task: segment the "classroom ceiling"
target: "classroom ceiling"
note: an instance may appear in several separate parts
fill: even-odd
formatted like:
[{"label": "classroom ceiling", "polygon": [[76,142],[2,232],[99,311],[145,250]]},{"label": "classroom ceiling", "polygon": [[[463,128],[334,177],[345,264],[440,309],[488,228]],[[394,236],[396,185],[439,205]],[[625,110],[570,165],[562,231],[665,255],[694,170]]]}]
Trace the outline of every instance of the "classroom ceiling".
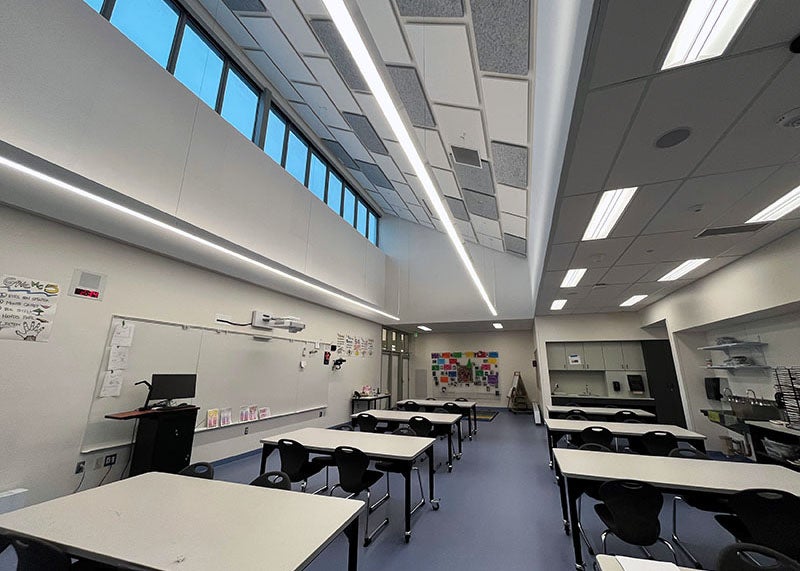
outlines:
[{"label": "classroom ceiling", "polygon": [[[527,254],[527,238],[532,86],[531,27],[531,0],[355,0],[348,5],[360,11],[361,29],[377,63],[384,62],[384,78],[406,116],[463,239],[486,247],[523,256]],[[443,227],[424,200],[426,195],[320,0],[200,0],[209,11],[299,115],[386,214],[443,231]]]},{"label": "classroom ceiling", "polygon": [[[391,327],[408,333],[415,333],[422,335],[429,333],[433,334],[438,333],[489,333],[518,332],[523,331],[532,332],[534,323],[532,319],[523,319],[503,320],[499,320],[503,326],[502,331],[494,328],[493,323],[498,321],[476,321],[454,322],[436,323],[404,324],[391,325]],[[428,327],[433,331],[429,332],[424,332],[418,329],[418,325],[423,325]]]},{"label": "classroom ceiling", "polygon": [[[591,44],[582,72],[537,305],[536,315],[636,311],[800,227],[800,209],[756,232],[697,237],[703,230],[740,225],[800,183],[800,122],[788,127],[778,120],[788,112],[800,118],[800,56],[790,53],[788,44],[800,31],[800,14],[795,0],[760,1],[723,57],[663,71],[658,71],[688,2],[681,0],[642,2],[638,0],[601,0],[590,29]],[[635,186],[640,188],[607,240],[580,241],[602,191]],[[689,258],[712,258],[704,265],[677,282],[657,282],[659,278]],[[671,148],[658,148],[654,141],[677,127],[692,130],[687,140]],[[577,288],[559,287],[569,268],[589,268]],[[650,296],[628,310],[618,305],[636,293]],[[550,311],[553,299],[568,300],[562,311]]]}]

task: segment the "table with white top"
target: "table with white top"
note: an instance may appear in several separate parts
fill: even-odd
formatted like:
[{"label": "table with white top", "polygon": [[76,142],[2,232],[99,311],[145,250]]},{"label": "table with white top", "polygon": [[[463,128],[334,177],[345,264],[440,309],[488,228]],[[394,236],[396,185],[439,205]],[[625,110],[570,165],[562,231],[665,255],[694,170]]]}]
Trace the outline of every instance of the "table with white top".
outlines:
[{"label": "table with white top", "polygon": [[633,437],[642,436],[648,432],[655,431],[664,431],[672,433],[679,441],[689,442],[699,450],[704,452],[706,436],[702,434],[674,425],[641,423],[595,421],[585,421],[547,418],[545,421],[548,439],[548,448],[550,459],[550,467],[553,467],[553,450],[560,439],[565,435],[579,433],[586,428],[597,426],[607,428],[615,437]]},{"label": "table with white top", "polygon": [[563,521],[566,533],[571,534],[577,570],[584,570],[578,522],[577,501],[588,482],[619,480],[625,479],[646,482],[666,493],[679,493],[689,491],[711,494],[728,495],[747,489],[760,488],[778,489],[800,496],[800,473],[779,466],[752,463],[623,454],[557,448],[554,452],[559,478]]},{"label": "table with white top", "polygon": [[[427,419],[434,425],[457,426],[458,448],[458,452],[455,457],[460,459],[462,454],[462,442],[461,415],[456,414],[403,411],[373,409],[351,415],[351,424],[355,427],[357,424],[356,419],[359,414],[369,414],[375,417],[379,421],[386,422],[407,424],[412,417],[422,417]],[[452,471],[453,463],[452,429],[448,431],[448,471]]]},{"label": "table with white top", "polygon": [[574,410],[579,410],[589,417],[597,417],[603,420],[608,420],[613,419],[616,414],[621,411],[628,411],[634,413],[638,418],[645,419],[655,419],[656,415],[650,412],[635,408],[605,407],[571,406],[549,405],[546,408],[549,418],[559,418],[554,415],[565,415]]},{"label": "table with white top", "polygon": [[431,412],[436,408],[440,408],[447,403],[453,403],[467,411],[468,429],[469,440],[472,440],[472,436],[477,433],[477,402],[473,401],[444,400],[432,399],[418,400],[414,399],[406,399],[397,402],[397,405],[403,405],[410,402],[414,402],[420,406],[422,410]]},{"label": "table with white top", "polygon": [[351,400],[351,413],[355,413],[357,403],[366,403],[370,407],[375,407],[377,402],[384,400],[386,400],[387,408],[392,403],[390,402],[391,395],[387,393],[380,393],[375,395],[358,396],[360,397],[353,396]]},{"label": "table with white top", "polygon": [[33,537],[56,544],[71,556],[111,565],[124,565],[149,570],[216,571],[221,569],[291,571],[305,569],[314,558],[343,531],[350,541],[348,571],[357,571],[358,517],[364,506],[363,502],[155,472],[151,472],[0,515],[0,530],[25,537]]},{"label": "table with white top", "polygon": [[[405,541],[409,542],[411,535],[411,472],[414,460],[423,454],[427,455],[429,472],[429,497],[432,508],[438,511],[440,500],[434,496],[434,447],[435,439],[409,436],[316,428],[305,428],[262,438],[261,473],[266,471],[267,458],[278,446],[278,442],[282,439],[295,440],[312,452],[331,455],[338,446],[345,446],[359,449],[372,460],[390,460],[403,464],[402,474],[405,482]],[[424,504],[424,499],[419,505]]]},{"label": "table with white top", "polygon": [[[604,555],[597,555],[597,563],[600,571],[627,571],[627,568],[624,568],[616,556]],[[674,571],[696,571],[695,569],[676,566],[671,564],[664,565],[666,571],[670,569]],[[648,560],[636,560],[641,561],[643,570],[648,569],[645,565],[653,565],[655,562]],[[629,561],[632,561],[631,558],[625,558]]]}]

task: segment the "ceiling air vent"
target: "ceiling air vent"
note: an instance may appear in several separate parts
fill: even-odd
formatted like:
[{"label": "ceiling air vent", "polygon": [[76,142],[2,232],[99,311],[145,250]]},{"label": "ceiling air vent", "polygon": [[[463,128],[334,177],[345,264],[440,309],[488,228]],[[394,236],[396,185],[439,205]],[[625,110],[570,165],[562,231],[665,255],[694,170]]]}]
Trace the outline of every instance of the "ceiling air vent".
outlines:
[{"label": "ceiling air vent", "polygon": [[759,223],[713,228],[708,228],[697,235],[696,238],[701,238],[713,236],[730,235],[755,232],[770,224],[766,222],[764,223]]},{"label": "ceiling air vent", "polygon": [[478,151],[471,149],[454,146],[451,146],[452,151],[455,162],[465,165],[477,168],[482,168],[480,157]]}]

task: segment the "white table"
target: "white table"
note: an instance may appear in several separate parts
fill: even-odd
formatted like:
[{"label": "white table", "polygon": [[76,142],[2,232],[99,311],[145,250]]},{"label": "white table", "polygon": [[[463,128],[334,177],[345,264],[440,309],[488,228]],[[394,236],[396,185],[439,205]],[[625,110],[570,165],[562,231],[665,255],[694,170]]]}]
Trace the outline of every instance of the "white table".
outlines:
[{"label": "white table", "polygon": [[608,429],[614,436],[631,437],[641,436],[651,431],[666,431],[671,433],[680,441],[691,442],[695,447],[704,452],[706,436],[702,434],[674,425],[597,421],[588,421],[557,419],[549,419],[545,419],[548,439],[548,447],[550,458],[550,466],[553,467],[553,451],[557,443],[564,435],[578,433],[589,427],[599,426]]},{"label": "white table", "polygon": [[366,403],[371,406],[376,406],[375,403],[382,400],[387,400],[387,406],[390,406],[391,400],[390,402],[391,394],[387,393],[380,393],[376,395],[363,396],[357,397],[354,396],[351,400],[351,413],[356,413],[356,403]]},{"label": "white table", "polygon": [[468,428],[469,439],[472,440],[472,436],[477,433],[477,401],[471,401],[442,400],[434,399],[426,399],[422,400],[412,399],[406,399],[397,402],[397,405],[403,405],[410,402],[420,405],[421,409],[427,411],[433,411],[433,409],[442,407],[445,403],[453,403],[457,405],[461,408],[467,410]]},{"label": "white table", "polygon": [[216,571],[221,569],[290,571],[303,569],[340,533],[345,532],[350,542],[348,571],[357,570],[358,536],[358,517],[364,506],[362,502],[161,473],[152,472],[0,515],[0,529],[25,536],[36,537],[59,545],[70,555],[111,565],[130,564],[144,569],[194,571]]},{"label": "white table", "polygon": [[411,470],[414,459],[425,453],[428,459],[429,477],[429,496],[432,508],[438,511],[440,500],[434,496],[434,447],[435,439],[431,438],[316,428],[306,428],[270,436],[262,439],[261,473],[265,473],[268,456],[277,448],[279,440],[284,439],[295,440],[311,451],[324,454],[332,454],[337,447],[346,446],[359,449],[371,459],[396,461],[402,463],[404,468],[402,474],[405,481],[405,541],[409,542],[411,535]]},{"label": "white table", "polygon": [[[456,458],[460,459],[462,454],[462,440],[461,415],[457,414],[418,412],[391,410],[372,409],[351,415],[351,423],[354,427],[358,424],[356,420],[359,414],[369,414],[375,417],[379,421],[408,424],[409,420],[413,417],[422,417],[427,419],[434,425],[457,426],[458,448],[458,452]],[[452,471],[453,465],[452,438],[452,428],[448,433],[448,471]]]},{"label": "white table", "polygon": [[617,412],[624,411],[630,411],[640,418],[651,419],[655,419],[656,415],[652,413],[640,409],[615,407],[616,408],[607,407],[573,406],[548,405],[547,408],[548,417],[552,418],[554,414],[567,414],[573,410],[580,410],[588,416],[595,416],[604,419],[612,419]]},{"label": "white table", "polygon": [[[622,566],[615,556],[603,555],[597,555],[597,563],[600,571],[624,571]],[[676,567],[680,571],[696,571],[694,568]]]},{"label": "white table", "polygon": [[727,495],[746,489],[759,488],[779,489],[800,496],[800,473],[779,466],[750,463],[608,453],[568,449],[556,449],[554,453],[560,489],[563,521],[567,534],[571,533],[575,555],[576,569],[583,570],[583,565],[580,535],[578,529],[577,501],[582,493],[586,482],[591,482],[628,479],[646,482],[666,492],[675,493],[690,491]]}]

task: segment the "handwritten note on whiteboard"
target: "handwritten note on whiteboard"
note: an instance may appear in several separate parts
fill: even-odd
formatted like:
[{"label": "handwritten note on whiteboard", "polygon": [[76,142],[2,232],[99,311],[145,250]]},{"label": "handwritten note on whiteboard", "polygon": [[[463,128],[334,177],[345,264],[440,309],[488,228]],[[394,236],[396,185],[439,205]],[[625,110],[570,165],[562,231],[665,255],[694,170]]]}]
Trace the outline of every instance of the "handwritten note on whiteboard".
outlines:
[{"label": "handwritten note on whiteboard", "polygon": [[107,371],[104,376],[104,377],[99,396],[100,398],[120,396],[122,385],[122,371]]},{"label": "handwritten note on whiteboard", "polygon": [[123,323],[116,324],[110,344],[111,346],[126,347],[131,347],[135,330],[135,325],[132,323]]}]

